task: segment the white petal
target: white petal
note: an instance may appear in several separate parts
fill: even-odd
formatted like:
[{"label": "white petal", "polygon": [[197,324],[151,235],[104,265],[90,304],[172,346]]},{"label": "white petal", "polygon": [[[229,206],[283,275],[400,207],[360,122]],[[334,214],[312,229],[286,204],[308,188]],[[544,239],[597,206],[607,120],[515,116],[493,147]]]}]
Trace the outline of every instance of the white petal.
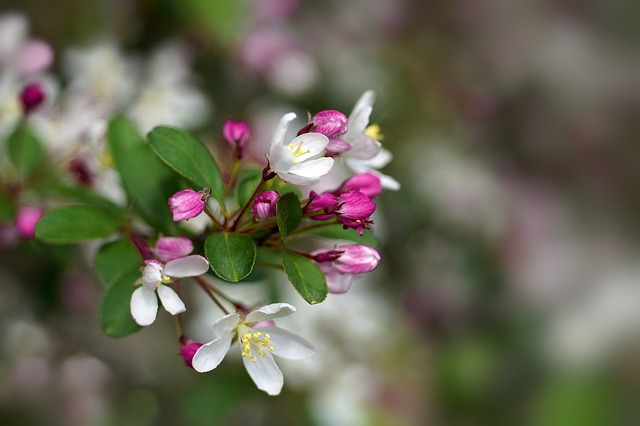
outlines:
[{"label": "white petal", "polygon": [[295,158],[298,162],[302,162],[319,154],[324,150],[329,143],[329,139],[324,135],[319,133],[315,133],[308,133],[298,136],[291,141],[291,145],[295,148],[302,142],[301,151],[306,153]]},{"label": "white petal", "polygon": [[156,318],[158,307],[158,303],[156,295],[153,290],[149,290],[143,286],[141,286],[133,292],[130,303],[131,315],[136,323],[142,326],[147,326],[153,323]]},{"label": "white petal", "polygon": [[377,173],[381,180],[381,186],[386,189],[393,190],[399,190],[401,187],[401,185],[397,180],[390,176],[381,173]]},{"label": "white petal", "polygon": [[349,125],[348,131],[345,136],[348,138],[351,138],[364,132],[369,122],[371,111],[372,113],[372,106],[366,106],[356,111],[350,116],[348,121]]},{"label": "white petal", "polygon": [[335,159],[327,157],[322,157],[315,159],[306,161],[302,163],[292,166],[287,172],[301,177],[311,178],[320,177],[325,175],[332,169]]},{"label": "white petal", "polygon": [[365,162],[366,165],[371,168],[380,169],[384,167],[392,161],[393,157],[392,153],[386,149],[382,149],[376,156]]},{"label": "white petal", "polygon": [[296,311],[295,307],[289,304],[285,303],[273,303],[275,304],[265,305],[260,308],[253,311],[246,316],[246,322],[252,323],[262,321],[271,320],[282,317],[290,315]]},{"label": "white petal", "polygon": [[163,267],[159,262],[153,261],[149,261],[144,268],[142,275],[142,284],[150,290],[154,290],[157,283],[162,280],[162,271]]},{"label": "white petal", "polygon": [[357,101],[353,109],[348,118],[350,125],[353,120],[354,115],[359,111],[367,107],[373,107],[375,100],[376,95],[375,91],[371,90],[366,90],[360,97]]},{"label": "white petal", "polygon": [[243,357],[243,363],[248,373],[258,388],[273,396],[278,395],[282,389],[284,381],[283,374],[277,366],[273,357],[269,352],[266,352],[264,357],[259,356],[255,362]]},{"label": "white petal", "polygon": [[317,184],[320,180],[320,177],[313,177],[309,178],[300,176],[285,172],[278,171],[277,173],[280,178],[286,182],[294,185],[305,186]]},{"label": "white petal", "polygon": [[325,275],[327,286],[329,292],[335,294],[339,294],[346,293],[350,288],[352,281],[355,276],[352,274],[343,274],[336,270],[331,273],[325,273]]},{"label": "white petal", "polygon": [[381,143],[370,137],[364,134],[360,134],[348,140],[351,145],[351,149],[347,152],[343,154],[343,156],[360,160],[370,160],[377,156],[381,150]]},{"label": "white petal", "polygon": [[282,145],[275,145],[271,147],[269,160],[272,168],[277,171],[286,171],[295,164],[293,154],[291,150],[287,147]]},{"label": "white petal", "polygon": [[270,345],[274,348],[272,353],[277,356],[289,359],[294,359],[294,360],[311,358],[317,352],[312,344],[302,337],[281,328],[273,326],[268,326],[256,329],[265,334],[270,334]]},{"label": "white petal", "polygon": [[231,333],[238,324],[240,320],[240,316],[234,312],[233,314],[229,314],[219,319],[214,323],[213,328],[214,339],[219,339],[226,335]]},{"label": "white petal", "polygon": [[171,287],[164,285],[159,285],[156,290],[164,308],[168,312],[173,315],[186,311],[186,308],[183,302],[175,291]]},{"label": "white petal", "polygon": [[209,268],[209,263],[205,258],[199,255],[193,255],[169,261],[165,266],[163,273],[171,277],[178,278],[198,276],[207,272]]},{"label": "white petal", "polygon": [[284,138],[290,122],[296,118],[296,113],[287,113],[282,117],[274,134],[273,138],[271,142],[271,146],[278,145],[282,145],[284,141]]},{"label": "white petal", "polygon": [[206,372],[215,369],[222,361],[229,350],[234,335],[230,333],[220,338],[205,344],[198,349],[192,360],[192,365],[195,370],[199,372]]}]

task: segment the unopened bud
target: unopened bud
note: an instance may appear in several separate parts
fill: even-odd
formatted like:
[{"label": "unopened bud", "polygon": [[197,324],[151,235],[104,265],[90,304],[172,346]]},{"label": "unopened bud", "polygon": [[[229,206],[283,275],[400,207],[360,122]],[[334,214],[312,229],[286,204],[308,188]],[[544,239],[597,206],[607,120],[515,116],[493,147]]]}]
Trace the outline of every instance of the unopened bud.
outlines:
[{"label": "unopened bud", "polygon": [[256,197],[252,212],[259,221],[263,221],[268,219],[276,215],[276,203],[280,197],[279,193],[277,191],[269,190],[261,193]]},{"label": "unopened bud", "polygon": [[168,203],[173,216],[173,221],[188,220],[194,218],[203,212],[205,208],[205,203],[210,193],[208,189],[197,192],[191,189],[188,189],[177,192],[169,198]]},{"label": "unopened bud", "polygon": [[34,206],[25,206],[20,208],[16,215],[15,224],[15,228],[19,236],[25,239],[33,239],[35,236],[35,228],[37,223],[40,219],[44,212],[42,208]]},{"label": "unopened bud", "polygon": [[24,113],[27,115],[34,111],[38,107],[40,106],[45,99],[45,93],[43,88],[41,84],[37,83],[31,83],[23,88],[20,94],[20,99],[23,109]]},{"label": "unopened bud", "polygon": [[234,150],[235,155],[239,159],[243,157],[245,147],[250,137],[250,132],[247,123],[243,121],[235,121],[228,118],[223,124],[222,133],[225,140]]}]

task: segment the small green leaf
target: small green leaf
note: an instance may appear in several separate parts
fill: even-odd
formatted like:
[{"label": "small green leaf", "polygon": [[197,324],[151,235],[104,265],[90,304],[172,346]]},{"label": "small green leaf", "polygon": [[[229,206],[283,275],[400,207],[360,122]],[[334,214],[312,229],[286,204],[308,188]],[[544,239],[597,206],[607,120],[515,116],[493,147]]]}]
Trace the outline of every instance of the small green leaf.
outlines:
[{"label": "small green leaf", "polygon": [[55,208],[50,210],[45,213],[36,226],[36,237],[45,242],[55,244],[64,244],[82,242],[90,240],[108,237],[117,231],[121,225],[119,218],[115,217],[100,209],[88,206],[74,205]]},{"label": "small green leaf", "polygon": [[100,248],[95,259],[95,269],[104,286],[109,287],[120,280],[124,276],[132,273],[138,271],[138,266],[142,266],[142,261],[140,253],[128,237],[123,237],[119,239],[108,243]]},{"label": "small green leaf", "polygon": [[175,232],[175,226],[167,202],[168,198],[179,190],[173,173],[153,153],[150,147],[139,134],[134,125],[128,120],[124,118],[116,118],[110,122],[107,134],[109,146],[115,167],[120,174],[124,186],[133,201],[134,208],[136,208],[149,224],[170,235]]},{"label": "small green leaf", "polygon": [[292,193],[286,193],[280,197],[276,204],[277,220],[281,238],[284,238],[299,226],[302,218],[302,212],[300,202],[297,196]]},{"label": "small green leaf", "polygon": [[301,231],[300,234],[309,235],[326,238],[332,240],[339,240],[352,241],[361,244],[367,245],[376,248],[380,246],[370,230],[365,230],[361,237],[355,229],[343,229],[342,224],[334,224],[312,229],[308,231]]},{"label": "small green leaf", "polygon": [[327,287],[324,275],[312,260],[300,255],[287,252],[282,252],[282,264],[286,273],[294,287],[303,298],[306,301],[310,304],[316,304],[321,302],[327,297]]},{"label": "small green leaf", "polygon": [[214,233],[208,237],[205,243],[205,254],[210,263],[213,270],[218,276],[224,280],[232,282],[237,282],[248,276],[251,272],[254,266],[256,258],[256,247],[252,238],[246,235],[229,233]]},{"label": "small green leaf", "polygon": [[223,182],[218,166],[205,145],[199,140],[187,132],[173,127],[160,126],[153,129],[148,135],[151,146],[160,159],[177,173],[201,187],[209,187],[213,196],[220,200],[223,193]]},{"label": "small green leaf", "polygon": [[115,338],[124,337],[136,332],[142,328],[133,321],[130,311],[130,302],[133,291],[138,288],[132,284],[140,277],[139,271],[132,271],[122,276],[105,289],[99,309],[99,320],[101,327],[106,335]]},{"label": "small green leaf", "polygon": [[24,123],[21,123],[8,138],[8,153],[9,157],[21,174],[26,175],[37,167],[43,159],[43,149],[40,142]]}]

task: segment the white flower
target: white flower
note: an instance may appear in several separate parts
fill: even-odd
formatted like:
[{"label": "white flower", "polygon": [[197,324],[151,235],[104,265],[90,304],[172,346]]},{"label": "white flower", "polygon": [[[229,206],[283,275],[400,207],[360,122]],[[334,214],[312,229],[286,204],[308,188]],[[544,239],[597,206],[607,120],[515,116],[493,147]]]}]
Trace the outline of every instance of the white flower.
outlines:
[{"label": "white flower", "polygon": [[184,304],[178,295],[168,284],[172,282],[174,278],[180,278],[198,276],[204,274],[209,268],[209,262],[200,255],[192,255],[172,260],[163,265],[160,261],[148,260],[144,269],[141,281],[143,285],[133,292],[130,303],[131,314],[136,323],[142,326],[148,326],[154,322],[157,314],[158,304],[156,293],[160,299],[165,310],[174,315],[186,311]]},{"label": "white flower", "polygon": [[319,182],[320,178],[330,171],[334,162],[333,158],[323,157],[317,158],[329,143],[328,137],[318,133],[307,133],[294,138],[290,143],[285,144],[284,137],[290,122],[296,118],[295,113],[288,113],[283,116],[277,128],[271,143],[269,160],[273,171],[281,178],[287,182],[297,185],[311,185]]},{"label": "white flower", "polygon": [[357,174],[369,171],[380,177],[382,186],[387,189],[396,190],[400,189],[400,183],[390,176],[383,174],[379,170],[388,164],[393,158],[391,152],[383,148],[380,142],[379,126],[375,124],[369,126],[369,119],[375,99],[375,92],[371,90],[367,90],[357,101],[348,119],[349,129],[341,138],[351,145],[351,149],[342,154],[348,167]]},{"label": "white flower", "polygon": [[264,306],[246,315],[236,313],[227,315],[215,322],[213,326],[214,339],[200,347],[194,356],[192,364],[194,369],[199,372],[205,372],[215,369],[221,362],[229,350],[234,339],[238,340],[242,353],[244,366],[257,387],[270,395],[278,395],[282,389],[284,381],[282,373],[276,364],[272,354],[283,358],[296,360],[309,358],[315,354],[315,349],[309,342],[297,335],[277,327],[269,325],[257,328],[252,328],[256,323],[271,320],[289,315],[295,312],[295,307],[285,303],[276,303]]}]

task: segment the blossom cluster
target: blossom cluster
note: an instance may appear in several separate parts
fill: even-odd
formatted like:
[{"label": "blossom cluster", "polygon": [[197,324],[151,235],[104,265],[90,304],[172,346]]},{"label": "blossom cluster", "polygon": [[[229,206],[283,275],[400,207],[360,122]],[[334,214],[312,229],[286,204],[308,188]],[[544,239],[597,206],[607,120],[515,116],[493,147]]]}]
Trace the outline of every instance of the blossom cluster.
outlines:
[{"label": "blossom cluster", "polygon": [[[399,183],[379,170],[391,160],[391,153],[382,147],[379,125],[369,123],[375,96],[373,91],[365,92],[348,115],[334,109],[316,112],[289,135],[297,116],[293,111],[282,116],[260,163],[246,153],[255,149],[249,121],[227,119],[219,134],[232,159],[229,165],[212,156],[210,147],[185,130],[193,120],[168,120],[160,109],[150,109],[145,100],[152,90],[168,90],[163,84],[171,80],[174,89],[188,94],[195,89],[176,76],[159,78],[133,95],[120,92],[115,80],[99,77],[108,63],[115,74],[127,75],[128,66],[113,49],[104,46],[91,53],[75,52],[69,59],[83,75],[72,76],[64,92],[56,95],[46,74],[55,59],[53,49],[43,41],[29,39],[21,26],[18,46],[10,52],[0,52],[2,83],[0,87],[0,139],[6,140],[5,172],[0,176],[0,197],[10,203],[0,228],[2,245],[16,244],[21,239],[46,244],[80,244],[93,240],[103,240],[95,257],[96,272],[105,285],[99,320],[106,335],[120,338],[156,323],[160,307],[175,318],[180,353],[186,365],[201,373],[216,369],[235,342],[239,346],[245,368],[259,389],[271,395],[279,395],[285,380],[273,357],[305,359],[315,355],[314,346],[303,338],[276,326],[274,320],[296,312],[290,303],[278,300],[254,304],[238,300],[219,290],[218,280],[235,283],[266,270],[282,270],[301,298],[309,304],[322,303],[329,294],[347,293],[354,279],[376,269],[381,259],[372,231],[377,200],[385,189],[399,190]],[[210,341],[206,343],[189,338],[181,316],[192,308],[182,294],[190,288],[199,289],[223,315],[214,323]],[[176,59],[171,48],[151,59],[158,66]],[[348,176],[334,190],[320,190],[333,175]],[[18,17],[0,19],[0,39],[7,26],[24,24]],[[207,104],[200,95],[193,95],[190,104],[200,107]],[[173,102],[171,107],[180,109],[180,102]]]}]

